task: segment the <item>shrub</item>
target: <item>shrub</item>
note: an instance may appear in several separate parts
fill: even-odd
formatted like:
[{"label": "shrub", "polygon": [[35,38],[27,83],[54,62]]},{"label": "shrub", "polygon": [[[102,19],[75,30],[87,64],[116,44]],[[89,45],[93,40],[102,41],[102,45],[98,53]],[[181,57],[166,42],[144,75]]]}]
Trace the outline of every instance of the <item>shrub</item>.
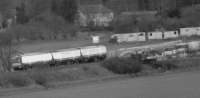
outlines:
[{"label": "shrub", "polygon": [[178,66],[171,60],[166,60],[164,61],[159,61],[154,64],[150,64],[150,66],[156,69],[170,70],[172,70],[178,68]]},{"label": "shrub", "polygon": [[136,60],[129,58],[112,58],[110,59],[109,59],[103,62],[101,65],[107,69],[117,74],[131,74],[135,73],[134,74],[138,73],[142,71],[142,66],[141,62],[140,62],[137,60]]},{"label": "shrub", "polygon": [[164,13],[165,13],[167,17],[172,18],[181,18],[181,13],[180,9],[176,8],[174,9],[170,9],[165,11]]},{"label": "shrub", "polygon": [[106,69],[98,65],[91,65],[93,66],[89,65],[84,65],[86,66],[82,66],[81,69],[87,74],[91,76],[107,76],[111,74],[111,72],[110,72]]},{"label": "shrub", "polygon": [[0,86],[5,87],[24,87],[30,85],[32,81],[31,80],[26,74],[22,73],[21,73],[15,72],[17,73],[2,73],[0,77]]},{"label": "shrub", "polygon": [[[85,78],[86,75],[85,75],[84,71],[79,69],[79,68],[75,69],[71,69],[67,70],[65,69],[61,72],[64,80],[66,81],[70,81],[79,80],[83,78]],[[63,71],[64,71],[64,72],[63,73]]]},{"label": "shrub", "polygon": [[109,41],[109,43],[116,44],[114,43],[118,43],[117,38],[118,37],[113,37],[115,38],[111,38]]},{"label": "shrub", "polygon": [[37,71],[29,73],[29,77],[37,84],[42,86],[46,86],[48,81],[47,77],[50,76],[46,73],[41,71]]},{"label": "shrub", "polygon": [[200,63],[200,60],[198,56],[196,57],[194,57],[182,58],[174,60],[173,61],[178,67],[183,68],[188,68],[195,67],[199,67]]}]

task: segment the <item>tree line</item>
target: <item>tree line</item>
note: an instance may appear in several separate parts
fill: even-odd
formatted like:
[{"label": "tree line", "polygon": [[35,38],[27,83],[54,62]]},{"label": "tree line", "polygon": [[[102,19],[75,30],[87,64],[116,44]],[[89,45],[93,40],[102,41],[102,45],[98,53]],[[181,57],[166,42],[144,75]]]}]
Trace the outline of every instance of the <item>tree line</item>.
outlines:
[{"label": "tree line", "polygon": [[17,23],[18,23],[22,24],[27,22],[32,18],[48,10],[49,11],[51,11],[56,14],[63,17],[67,22],[69,22],[73,23],[75,19],[75,16],[77,12],[78,7],[76,1],[77,0],[28,0],[25,2],[21,2],[21,4],[20,5],[16,7],[17,15]]}]

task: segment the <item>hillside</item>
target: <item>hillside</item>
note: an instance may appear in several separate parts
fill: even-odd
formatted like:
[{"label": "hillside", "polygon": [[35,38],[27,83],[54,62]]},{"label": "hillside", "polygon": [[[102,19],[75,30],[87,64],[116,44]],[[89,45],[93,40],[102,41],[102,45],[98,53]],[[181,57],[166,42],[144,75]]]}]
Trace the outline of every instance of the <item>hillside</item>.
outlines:
[{"label": "hillside", "polygon": [[[191,2],[185,0],[179,1],[181,0],[77,0],[74,9],[78,9],[79,5],[98,4],[102,4],[108,8],[109,8],[115,13],[113,22],[112,22],[108,31],[119,33],[133,32],[140,31],[147,31],[154,30],[161,27],[167,30],[171,30],[175,29],[179,27],[194,26],[199,26],[198,17],[198,9],[200,8],[194,6],[194,4],[198,4],[200,0],[190,0]],[[11,28],[6,31],[13,33],[14,36],[18,38],[15,39],[20,42],[22,40],[44,40],[67,39],[74,38],[77,36],[77,32],[85,29],[80,28],[79,24],[71,23],[67,20],[73,20],[77,13],[73,13],[72,17],[70,19],[66,13],[70,12],[66,6],[62,5],[64,0],[55,0],[57,1],[51,0],[3,0],[0,3],[0,11],[3,15],[3,19],[11,18],[14,22]],[[146,11],[155,11],[159,12],[152,17],[154,18],[144,16],[140,15],[134,16],[134,12],[140,12],[141,10],[143,14]],[[129,12],[132,14],[127,18],[118,20],[118,15],[123,16],[120,12]],[[86,31],[96,31],[89,29],[91,28],[86,28]],[[5,21],[1,21],[0,25],[4,25]],[[16,11],[15,8],[17,7],[21,9],[21,10]],[[64,7],[67,9],[63,10],[63,8]],[[54,8],[60,8],[55,10]],[[14,19],[16,15],[17,19]],[[106,28],[102,30],[107,30]],[[123,20],[125,21],[118,21]]]}]

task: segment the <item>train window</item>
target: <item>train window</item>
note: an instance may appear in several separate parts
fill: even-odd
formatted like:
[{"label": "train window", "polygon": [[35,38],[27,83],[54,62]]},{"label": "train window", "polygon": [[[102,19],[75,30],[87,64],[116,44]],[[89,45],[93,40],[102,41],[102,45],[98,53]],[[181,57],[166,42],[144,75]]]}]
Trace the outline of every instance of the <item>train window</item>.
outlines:
[{"label": "train window", "polygon": [[176,35],[177,33],[175,30],[174,34]]},{"label": "train window", "polygon": [[144,34],[142,33],[140,33],[139,36],[144,36]]}]

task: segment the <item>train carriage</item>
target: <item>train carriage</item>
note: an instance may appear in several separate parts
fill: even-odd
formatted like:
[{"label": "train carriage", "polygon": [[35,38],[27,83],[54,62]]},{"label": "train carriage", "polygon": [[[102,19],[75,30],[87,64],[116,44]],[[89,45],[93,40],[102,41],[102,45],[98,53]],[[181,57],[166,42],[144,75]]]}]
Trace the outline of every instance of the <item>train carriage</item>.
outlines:
[{"label": "train carriage", "polygon": [[52,53],[27,53],[29,54],[24,54],[16,56],[12,58],[12,67],[15,69],[21,68],[25,68],[34,67],[35,64],[50,64],[53,58],[51,54]]},{"label": "train carriage", "polygon": [[107,48],[104,46],[87,46],[89,47],[84,47],[80,48],[81,53],[83,60],[83,61],[88,62],[89,61],[90,62],[94,61],[101,60],[105,59],[107,54]]},{"label": "train carriage", "polygon": [[20,69],[33,67],[37,65],[37,66],[41,66],[46,64],[51,65],[71,64],[78,63],[83,62],[81,61],[88,62],[92,62],[102,60],[106,58],[107,54],[107,50],[106,46],[100,45],[98,46],[92,46],[77,48],[68,49],[58,50],[52,52],[42,53],[31,53],[19,55],[12,58],[12,67],[15,69]]},{"label": "train carriage", "polygon": [[52,52],[53,59],[56,64],[70,64],[68,63],[72,64],[70,63],[74,64],[72,63],[78,63],[80,60],[81,54],[80,49],[73,48],[75,49],[71,49],[59,50]]}]

